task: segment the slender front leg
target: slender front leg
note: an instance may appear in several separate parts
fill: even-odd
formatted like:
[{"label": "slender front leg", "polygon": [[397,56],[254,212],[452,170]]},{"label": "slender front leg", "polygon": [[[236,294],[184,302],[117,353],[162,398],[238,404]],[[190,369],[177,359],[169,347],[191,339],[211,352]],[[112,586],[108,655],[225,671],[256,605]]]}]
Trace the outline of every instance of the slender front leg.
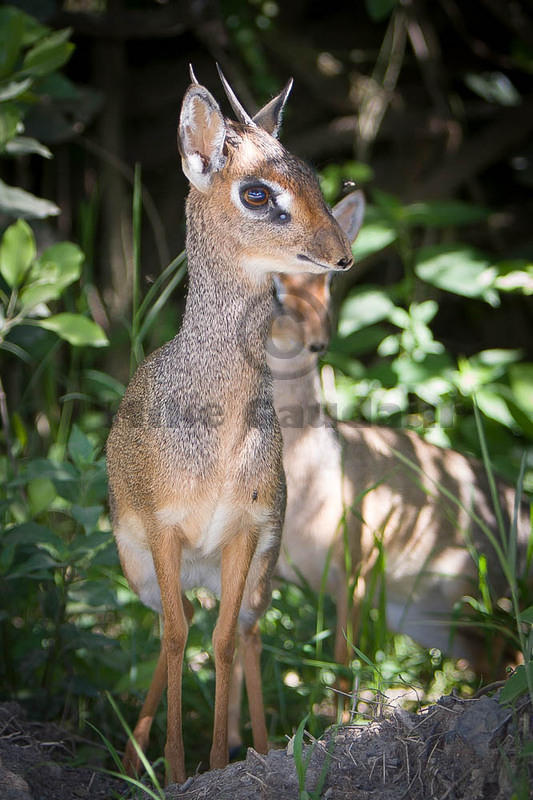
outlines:
[{"label": "slender front leg", "polygon": [[[134,730],[133,735],[143,752],[147,751],[152,723],[164,690],[167,685],[167,655],[164,649],[164,643],[162,642],[157,663],[147,695]],[[128,775],[132,776],[140,773],[141,761],[130,738],[127,743],[123,763]],[[194,609],[192,604],[184,594],[182,600],[187,621],[190,625],[193,615]]]},{"label": "slender front leg", "polygon": [[228,705],[237,623],[247,576],[256,545],[256,537],[252,531],[246,531],[235,536],[222,550],[221,571],[221,595],[219,615],[213,635],[213,645],[216,675],[216,683],[213,740],[210,756],[210,765],[212,769],[225,767],[228,762]]},{"label": "slender front leg", "polygon": [[260,661],[261,649],[261,639],[257,621],[251,629],[242,634],[244,670],[254,745],[255,750],[260,753],[268,753],[268,738],[266,726],[263,699]]},{"label": "slender front leg", "polygon": [[167,736],[165,750],[165,756],[168,766],[167,780],[182,783],[185,779],[184,751],[182,729],[182,702],[181,693],[183,659],[188,631],[188,626],[180,589],[181,554],[182,548],[178,533],[172,529],[165,529],[157,532],[157,537],[152,542],[152,553],[161,594],[164,626],[162,651],[166,651],[168,684],[167,695]]}]

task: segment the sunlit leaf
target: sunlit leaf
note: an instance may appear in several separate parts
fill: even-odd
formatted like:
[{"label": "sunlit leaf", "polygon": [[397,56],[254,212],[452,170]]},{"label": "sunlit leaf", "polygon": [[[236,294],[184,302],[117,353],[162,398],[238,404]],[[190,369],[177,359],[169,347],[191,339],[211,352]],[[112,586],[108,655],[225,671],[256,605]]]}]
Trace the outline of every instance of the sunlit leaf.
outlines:
[{"label": "sunlit leaf", "polygon": [[517,106],[521,101],[521,96],[509,78],[503,73],[498,71],[475,74],[471,73],[465,75],[465,82],[470,89],[489,103],[495,103],[504,106]]},{"label": "sunlit leaf", "polygon": [[477,404],[482,412],[488,417],[511,429],[515,426],[513,417],[505,400],[497,393],[487,388],[477,390],[475,396]]},{"label": "sunlit leaf", "polygon": [[356,262],[361,260],[387,247],[397,239],[397,233],[387,222],[366,223],[361,230],[355,242],[352,246],[352,251]]},{"label": "sunlit leaf", "polygon": [[50,317],[44,320],[39,320],[38,324],[45,329],[52,331],[73,345],[82,346],[86,345],[96,347],[107,346],[109,342],[106,335],[101,327],[90,319],[79,314],[65,312]]},{"label": "sunlit leaf", "polygon": [[56,204],[43,198],[39,198],[28,192],[17,187],[11,187],[0,180],[0,212],[11,217],[22,217],[28,219],[36,218],[40,219],[60,214],[60,210]]},{"label": "sunlit leaf", "polygon": [[31,86],[33,82],[31,78],[27,78],[22,80],[13,80],[3,84],[0,84],[0,103],[17,98],[26,91]]},{"label": "sunlit leaf", "polygon": [[46,249],[35,263],[30,271],[29,280],[37,282],[56,284],[60,292],[80,277],[84,254],[78,246],[70,242],[60,242]]},{"label": "sunlit leaf", "polygon": [[533,415],[533,363],[521,363],[512,365],[509,369],[509,376],[512,391],[517,402],[522,408],[526,412]]},{"label": "sunlit leaf", "polygon": [[447,244],[441,244],[421,248],[418,252],[416,257],[415,272],[419,278],[437,287],[463,296],[482,299],[494,305],[495,303],[494,291],[490,291],[494,283],[496,272],[488,258],[480,252],[469,246],[460,244],[451,245]]},{"label": "sunlit leaf", "polygon": [[18,286],[23,280],[36,254],[35,239],[30,226],[23,220],[19,220],[5,230],[0,247],[0,273],[11,288]]},{"label": "sunlit leaf", "polygon": [[381,321],[387,318],[394,306],[393,302],[384,290],[372,287],[365,287],[356,290],[351,293],[343,304],[339,317],[339,335],[344,337],[373,323]]},{"label": "sunlit leaf", "polygon": [[47,147],[39,142],[35,138],[20,136],[16,136],[6,144],[5,150],[8,154],[15,155],[36,154],[46,158],[52,158],[52,153]]}]

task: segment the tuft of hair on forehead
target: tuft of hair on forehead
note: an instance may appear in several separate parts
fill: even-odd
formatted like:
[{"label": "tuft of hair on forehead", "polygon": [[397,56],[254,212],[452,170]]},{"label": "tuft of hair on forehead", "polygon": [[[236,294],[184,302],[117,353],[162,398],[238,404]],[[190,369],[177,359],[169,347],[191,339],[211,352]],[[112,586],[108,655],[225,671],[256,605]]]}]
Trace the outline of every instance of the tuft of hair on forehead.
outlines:
[{"label": "tuft of hair on forehead", "polygon": [[226,119],[226,147],[229,164],[235,169],[242,169],[246,170],[265,162],[278,161],[283,161],[286,155],[285,150],[279,141],[262,129]]},{"label": "tuft of hair on forehead", "polygon": [[226,146],[224,152],[228,160],[228,167],[237,173],[246,174],[254,173],[258,177],[277,179],[273,175],[283,179],[283,183],[292,188],[297,188],[304,184],[310,192],[321,196],[317,177],[312,168],[299,158],[288,152],[280,142],[270,134],[258,127],[254,128],[227,119],[226,123],[229,134],[226,138]]}]

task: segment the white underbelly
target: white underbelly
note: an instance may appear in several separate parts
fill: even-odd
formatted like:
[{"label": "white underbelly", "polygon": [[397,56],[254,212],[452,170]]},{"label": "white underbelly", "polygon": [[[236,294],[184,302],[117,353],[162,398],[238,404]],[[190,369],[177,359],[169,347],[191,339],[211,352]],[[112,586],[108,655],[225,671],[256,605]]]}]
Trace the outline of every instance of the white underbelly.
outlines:
[{"label": "white underbelly", "polygon": [[[195,535],[184,541],[182,546],[180,578],[182,592],[197,587],[204,587],[220,598],[221,585],[220,580],[221,555],[223,544],[227,543],[235,533],[242,531],[244,525],[259,526],[259,538],[255,556],[259,556],[271,547],[276,537],[275,530],[269,523],[269,511],[259,506],[253,508],[253,513],[238,514],[223,503],[219,503],[208,517],[203,515],[203,525],[187,525],[188,519],[181,513],[181,524],[177,518],[177,514],[167,508],[158,513],[159,520],[171,524],[180,525],[180,530],[193,530]],[[162,613],[161,597],[149,541],[143,523],[137,515],[129,514],[121,519],[115,530],[115,537],[123,569],[131,586],[143,603],[158,613]]]}]

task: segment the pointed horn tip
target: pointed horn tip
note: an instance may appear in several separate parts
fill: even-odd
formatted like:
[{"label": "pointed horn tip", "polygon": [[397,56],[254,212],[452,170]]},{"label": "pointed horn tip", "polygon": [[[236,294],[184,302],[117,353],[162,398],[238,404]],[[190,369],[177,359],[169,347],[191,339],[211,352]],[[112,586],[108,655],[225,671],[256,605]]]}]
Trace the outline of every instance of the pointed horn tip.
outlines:
[{"label": "pointed horn tip", "polygon": [[252,118],[244,108],[238,99],[225,76],[218,62],[216,62],[216,67],[223,87],[227,97],[234,111],[237,115],[240,122],[253,126],[255,126],[255,123]]},{"label": "pointed horn tip", "polygon": [[196,85],[200,85],[198,81],[194,72],[193,67],[191,63],[189,63],[189,69],[191,82]]}]

